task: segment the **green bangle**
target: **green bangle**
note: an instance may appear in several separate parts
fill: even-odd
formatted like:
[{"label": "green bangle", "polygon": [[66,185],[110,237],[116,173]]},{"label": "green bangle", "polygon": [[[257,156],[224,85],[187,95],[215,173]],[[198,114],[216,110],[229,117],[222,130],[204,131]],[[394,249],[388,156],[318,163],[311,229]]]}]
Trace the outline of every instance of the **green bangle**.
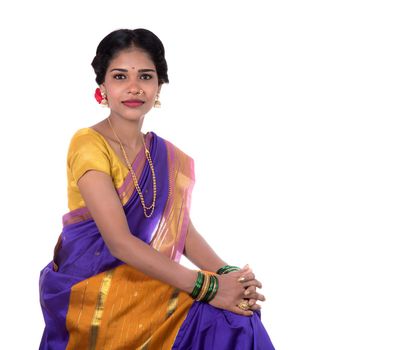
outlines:
[{"label": "green bangle", "polygon": [[210,294],[207,299],[207,302],[210,302],[216,295],[217,294],[219,285],[217,276],[213,275],[214,276],[210,276],[213,278],[213,282],[214,282],[213,288]]},{"label": "green bangle", "polygon": [[212,274],[210,277],[210,281],[209,286],[204,297],[203,297],[202,301],[207,302],[209,301],[209,298],[212,294],[214,289],[215,283],[213,276]]},{"label": "green bangle", "polygon": [[240,268],[236,266],[226,265],[218,269],[216,273],[219,275],[226,274],[235,271],[239,271],[240,269]]},{"label": "green bangle", "polygon": [[202,288],[204,279],[204,274],[200,271],[198,271],[198,273],[197,280],[196,280],[194,288],[190,295],[193,299],[196,299],[200,292]]}]

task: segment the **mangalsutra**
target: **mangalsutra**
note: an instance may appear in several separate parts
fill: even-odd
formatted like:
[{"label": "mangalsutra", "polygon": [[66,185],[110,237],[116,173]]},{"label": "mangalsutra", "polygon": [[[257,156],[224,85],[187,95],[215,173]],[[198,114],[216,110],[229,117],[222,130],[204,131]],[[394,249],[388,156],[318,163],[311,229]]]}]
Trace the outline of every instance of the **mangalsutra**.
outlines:
[{"label": "mangalsutra", "polygon": [[[144,198],[138,183],[136,175],[129,161],[126,153],[121,141],[115,131],[112,125],[109,116],[107,119],[111,129],[113,132],[120,145],[121,150],[123,154],[127,165],[130,171],[133,181],[135,187],[139,195],[143,209],[145,217],[150,218],[153,213],[155,208],[157,191],[156,186],[156,179],[155,172],[150,153],[146,146],[143,135],[142,136],[142,140],[144,145],[146,157],[149,163],[152,174],[153,190],[153,200],[151,206],[146,206]],[[148,210],[151,213],[147,213]]]}]

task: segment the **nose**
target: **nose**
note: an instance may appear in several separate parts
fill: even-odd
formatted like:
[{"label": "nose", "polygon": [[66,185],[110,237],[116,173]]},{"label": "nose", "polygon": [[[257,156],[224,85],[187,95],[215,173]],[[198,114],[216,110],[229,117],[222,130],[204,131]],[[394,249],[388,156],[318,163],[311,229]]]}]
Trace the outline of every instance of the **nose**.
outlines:
[{"label": "nose", "polygon": [[138,88],[131,88],[133,89],[129,89],[128,93],[134,95],[143,95],[144,93],[144,91],[142,89]]},{"label": "nose", "polygon": [[134,95],[140,95],[144,94],[144,92],[140,87],[138,83],[132,83],[129,87],[128,92],[129,94]]}]

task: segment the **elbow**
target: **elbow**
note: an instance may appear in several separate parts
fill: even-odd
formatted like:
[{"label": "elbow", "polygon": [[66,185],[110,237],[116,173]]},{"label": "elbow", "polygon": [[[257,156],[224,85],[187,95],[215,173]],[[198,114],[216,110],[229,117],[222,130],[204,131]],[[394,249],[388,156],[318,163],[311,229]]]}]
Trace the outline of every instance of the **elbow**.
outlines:
[{"label": "elbow", "polygon": [[109,250],[112,256],[120,260],[125,261],[125,258],[127,254],[127,251],[129,244],[126,240],[117,240],[119,241],[107,242],[106,242]]},{"label": "elbow", "polygon": [[109,251],[112,256],[120,260],[121,260],[122,254],[121,252],[121,248],[116,247],[115,245],[110,245],[112,246],[108,246]]}]

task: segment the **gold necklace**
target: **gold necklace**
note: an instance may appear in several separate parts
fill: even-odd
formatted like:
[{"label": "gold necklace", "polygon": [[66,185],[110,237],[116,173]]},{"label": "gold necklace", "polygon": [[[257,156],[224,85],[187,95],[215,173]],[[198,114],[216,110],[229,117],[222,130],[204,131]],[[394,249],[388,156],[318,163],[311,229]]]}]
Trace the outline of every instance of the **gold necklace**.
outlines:
[{"label": "gold necklace", "polygon": [[[156,178],[154,168],[150,154],[150,153],[146,146],[143,135],[142,136],[142,140],[144,145],[146,157],[149,163],[152,174],[153,188],[153,200],[151,206],[146,206],[144,198],[138,183],[136,175],[129,161],[126,153],[121,141],[115,131],[112,125],[109,116],[107,119],[111,129],[113,132],[120,145],[121,150],[123,154],[127,165],[130,171],[133,181],[135,187],[139,195],[143,209],[145,217],[150,218],[154,212],[156,201],[156,196],[157,192],[156,187]],[[146,212],[150,209],[150,213]]]}]

